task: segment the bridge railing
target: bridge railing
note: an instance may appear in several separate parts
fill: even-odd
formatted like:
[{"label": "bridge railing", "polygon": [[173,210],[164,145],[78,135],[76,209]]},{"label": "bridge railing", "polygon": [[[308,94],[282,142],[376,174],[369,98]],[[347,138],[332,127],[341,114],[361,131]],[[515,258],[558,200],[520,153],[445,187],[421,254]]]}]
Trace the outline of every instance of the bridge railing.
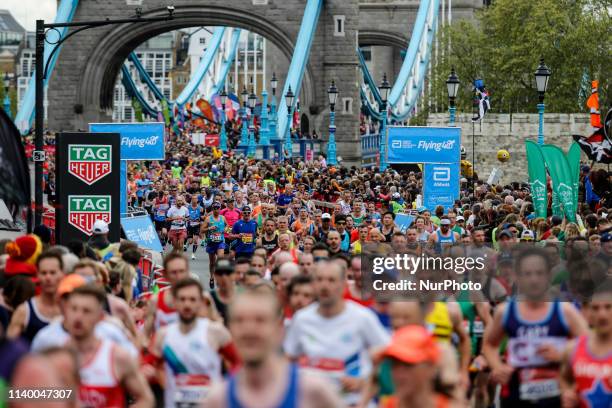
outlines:
[{"label": "bridge railing", "polygon": [[361,135],[362,162],[363,167],[367,167],[377,165],[380,142],[379,134],[375,134],[369,134]]}]

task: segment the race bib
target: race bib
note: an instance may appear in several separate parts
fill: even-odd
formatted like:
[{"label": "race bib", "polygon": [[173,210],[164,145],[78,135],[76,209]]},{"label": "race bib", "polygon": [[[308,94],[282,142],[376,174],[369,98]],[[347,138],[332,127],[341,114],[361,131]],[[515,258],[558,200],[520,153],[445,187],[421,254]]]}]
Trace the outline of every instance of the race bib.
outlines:
[{"label": "race bib", "polygon": [[244,234],[246,235],[242,235],[241,239],[242,243],[247,244],[251,244],[253,241],[253,236],[250,234]]},{"label": "race bib", "polygon": [[533,368],[535,369],[525,369],[521,370],[520,375],[519,398],[522,400],[541,400],[547,398],[559,397],[560,393],[560,389],[557,371],[552,369]]},{"label": "race bib", "polygon": [[531,367],[544,366],[550,364],[550,362],[544,359],[538,352],[539,348],[545,345],[551,345],[560,350],[563,350],[567,340],[565,338],[557,337],[536,337],[534,338],[511,338],[508,342],[508,362],[511,366],[519,368],[524,367]]},{"label": "race bib", "polygon": [[472,331],[474,335],[478,337],[482,337],[484,333],[484,325],[483,321],[479,319],[475,319],[473,322]]},{"label": "race bib", "polygon": [[215,232],[210,234],[209,238],[211,242],[221,242],[223,239],[222,233]]},{"label": "race bib", "polygon": [[198,221],[190,221],[190,226],[192,227],[196,227],[200,225],[200,222]]},{"label": "race bib", "polygon": [[176,382],[175,403],[180,404],[197,405],[199,406],[205,399],[210,388],[210,379],[207,375],[187,374],[183,374],[176,377]]}]

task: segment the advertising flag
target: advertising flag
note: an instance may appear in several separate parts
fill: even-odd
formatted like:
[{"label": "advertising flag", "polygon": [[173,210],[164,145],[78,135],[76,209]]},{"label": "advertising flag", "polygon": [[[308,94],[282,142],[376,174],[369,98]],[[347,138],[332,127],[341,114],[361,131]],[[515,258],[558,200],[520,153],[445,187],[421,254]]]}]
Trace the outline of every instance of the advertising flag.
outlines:
[{"label": "advertising flag", "polygon": [[25,205],[29,205],[31,201],[31,194],[30,173],[23,143],[19,131],[4,110],[0,108],[0,178],[2,181],[0,184],[0,199],[5,201],[6,204]]},{"label": "advertising flag", "polygon": [[540,148],[537,144],[529,140],[528,139],[525,143],[527,157],[528,171],[531,188],[531,193],[533,200],[536,216],[545,218],[547,215],[547,186],[546,169]]},{"label": "advertising flag", "polygon": [[592,92],[586,103],[587,106],[590,110],[590,114],[591,126],[596,129],[601,128],[602,126],[601,120],[599,100],[598,91],[598,80],[594,80],[592,83]]},{"label": "advertising flag", "polygon": [[559,147],[550,145],[545,145],[540,148],[553,182],[553,189],[557,194],[559,202],[563,206],[563,211],[567,219],[571,222],[576,222],[576,209],[574,206],[574,192],[573,181],[569,164],[567,159],[563,151]]},{"label": "advertising flag", "polygon": [[572,179],[573,189],[574,189],[573,194],[574,207],[577,211],[578,207],[578,196],[580,176],[580,161],[581,151],[580,147],[577,143],[573,142],[567,154],[567,159]]}]

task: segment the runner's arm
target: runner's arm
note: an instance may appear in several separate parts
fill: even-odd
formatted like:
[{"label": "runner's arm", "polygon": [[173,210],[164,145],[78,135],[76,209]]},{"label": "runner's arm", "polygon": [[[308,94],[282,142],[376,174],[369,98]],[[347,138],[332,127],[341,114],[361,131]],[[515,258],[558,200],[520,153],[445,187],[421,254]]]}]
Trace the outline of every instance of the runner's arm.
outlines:
[{"label": "runner's arm", "polygon": [[145,318],[144,326],[144,330],[145,338],[148,339],[153,335],[155,320],[155,315],[157,307],[157,296],[152,296],[149,303]]},{"label": "runner's arm", "polygon": [[577,309],[572,303],[564,302],[560,304],[562,308],[562,312],[568,325],[569,330],[572,338],[574,338],[583,335],[587,335],[589,332],[589,328],[587,322]]},{"label": "runner's arm", "polygon": [[460,354],[460,368],[464,374],[469,371],[469,367],[471,356],[471,341],[469,336],[463,326],[461,311],[456,303],[449,303],[448,306],[449,313],[453,324],[453,331],[459,336],[459,345],[458,350]]},{"label": "runner's arm", "polygon": [[120,371],[118,377],[133,401],[130,407],[137,408],[146,408],[154,406],[154,398],[150,388],[144,376],[140,371],[135,359],[130,356],[125,350],[118,347],[114,349],[113,357],[116,369]]},{"label": "runner's arm", "polygon": [[499,347],[505,335],[503,325],[503,317],[508,304],[501,304],[496,308],[491,324],[486,326],[482,346],[482,353],[493,370],[504,364],[499,353]]},{"label": "runner's arm", "polygon": [[561,391],[561,400],[562,406],[567,408],[572,407],[572,408],[578,405],[578,395],[575,388],[575,380],[571,366],[571,357],[576,346],[576,341],[570,341],[567,346],[562,356],[561,363],[559,380]]},{"label": "runner's arm", "polygon": [[7,329],[6,337],[9,339],[15,339],[19,337],[22,333],[25,328],[27,308],[27,304],[25,302],[20,305],[16,309],[11,318],[10,323]]},{"label": "runner's arm", "polygon": [[209,326],[209,337],[212,337],[211,340],[218,345],[218,352],[228,364],[230,372],[235,370],[239,366],[240,362],[239,356],[230,334],[226,327],[221,322],[211,322]]}]

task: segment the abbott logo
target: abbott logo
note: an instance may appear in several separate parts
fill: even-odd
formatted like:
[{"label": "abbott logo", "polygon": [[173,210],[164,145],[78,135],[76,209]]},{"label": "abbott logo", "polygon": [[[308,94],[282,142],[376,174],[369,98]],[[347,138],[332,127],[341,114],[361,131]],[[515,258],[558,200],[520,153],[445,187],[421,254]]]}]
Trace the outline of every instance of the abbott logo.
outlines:
[{"label": "abbott logo", "polygon": [[434,167],[433,170],[433,181],[436,182],[449,182],[450,180],[450,168],[446,167]]}]

